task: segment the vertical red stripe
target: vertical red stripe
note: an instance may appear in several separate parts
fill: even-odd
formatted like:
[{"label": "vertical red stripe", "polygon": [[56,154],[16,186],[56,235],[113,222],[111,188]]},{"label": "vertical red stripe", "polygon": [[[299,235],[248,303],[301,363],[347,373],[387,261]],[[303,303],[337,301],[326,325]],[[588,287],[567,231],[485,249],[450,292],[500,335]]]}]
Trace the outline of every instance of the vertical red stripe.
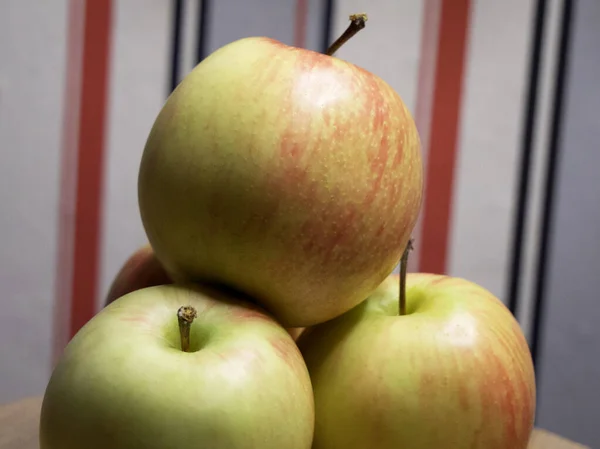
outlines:
[{"label": "vertical red stripe", "polygon": [[425,200],[423,206],[423,222],[421,236],[420,271],[426,272],[445,273],[446,269],[455,165],[457,156],[458,134],[462,95],[463,77],[468,35],[470,0],[443,0],[439,26],[438,45],[430,135],[426,172]]},{"label": "vertical red stripe", "polygon": [[297,0],[296,5],[295,22],[294,47],[304,48],[306,44],[306,32],[308,8],[308,0]]},{"label": "vertical red stripe", "polygon": [[70,332],[73,336],[95,313],[98,278],[103,170],[104,161],[105,119],[107,104],[111,17],[112,0],[87,0],[85,6],[83,57],[81,96],[79,126],[75,224],[72,285],[71,290],[71,309]]}]

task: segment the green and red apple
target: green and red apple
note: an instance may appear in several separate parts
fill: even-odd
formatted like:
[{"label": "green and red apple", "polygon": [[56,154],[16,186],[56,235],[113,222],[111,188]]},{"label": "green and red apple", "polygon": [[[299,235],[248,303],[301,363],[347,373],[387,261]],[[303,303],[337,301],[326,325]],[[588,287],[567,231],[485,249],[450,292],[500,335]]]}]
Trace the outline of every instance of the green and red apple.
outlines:
[{"label": "green and red apple", "polygon": [[399,316],[399,288],[397,276],[391,276],[364,302],[347,313],[331,321],[306,330],[298,341],[310,373],[315,397],[315,433],[313,449],[523,449],[527,447],[534,420],[536,391],[533,364],[528,346],[517,322],[503,303],[482,287],[463,279],[431,274],[408,274],[406,295],[407,314]]},{"label": "green and red apple", "polygon": [[[170,448],[253,449],[307,449],[311,447],[314,425],[313,397],[308,372],[297,347],[290,336],[274,319],[259,308],[234,295],[199,286],[164,285],[135,291],[112,302],[82,328],[68,345],[49,382],[43,401],[40,428],[40,449],[161,449]],[[177,316],[180,306],[192,306],[198,316],[189,327],[189,348],[184,348]]]},{"label": "green and red apple", "polygon": [[252,296],[286,327],[300,327],[323,322],[342,314],[366,298],[392,272],[416,222],[422,198],[423,178],[419,136],[414,120],[400,96],[383,79],[368,71],[335,57],[286,45],[266,37],[243,38],[220,48],[195,67],[168,98],[149,134],[140,166],[138,188],[140,212],[149,241],[169,274],[178,281],[203,281],[226,285]]}]

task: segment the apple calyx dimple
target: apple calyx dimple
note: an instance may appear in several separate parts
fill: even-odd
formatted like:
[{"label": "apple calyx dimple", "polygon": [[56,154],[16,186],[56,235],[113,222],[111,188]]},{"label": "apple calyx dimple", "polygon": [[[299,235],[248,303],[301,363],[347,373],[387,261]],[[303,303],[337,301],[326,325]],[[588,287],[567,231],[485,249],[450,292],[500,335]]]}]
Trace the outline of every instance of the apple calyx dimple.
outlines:
[{"label": "apple calyx dimple", "polygon": [[331,56],[346,42],[366,26],[366,22],[368,19],[367,14],[363,13],[356,14],[350,15],[350,19],[351,23],[341,36],[329,47],[325,53],[326,55]]},{"label": "apple calyx dimple", "polygon": [[195,308],[191,306],[183,306],[178,309],[177,315],[180,333],[181,341],[181,348],[183,352],[190,352],[190,333],[191,325],[194,320],[197,316],[197,312]]}]

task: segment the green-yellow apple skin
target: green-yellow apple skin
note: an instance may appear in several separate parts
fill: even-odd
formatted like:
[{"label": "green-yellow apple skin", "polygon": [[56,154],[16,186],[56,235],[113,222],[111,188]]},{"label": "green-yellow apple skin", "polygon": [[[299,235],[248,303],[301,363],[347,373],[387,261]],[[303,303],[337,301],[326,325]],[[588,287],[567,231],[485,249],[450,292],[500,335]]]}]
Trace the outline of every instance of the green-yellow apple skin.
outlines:
[{"label": "green-yellow apple skin", "polygon": [[[48,384],[43,401],[40,428],[40,449],[229,449],[310,448],[314,429],[314,405],[308,372],[297,347],[286,331],[266,313],[236,297],[201,287],[166,285],[134,291],[111,303],[84,326],[69,343]],[[176,311],[182,304],[196,307],[198,316],[191,326],[190,352],[182,352]]]},{"label": "green-yellow apple skin", "polygon": [[297,341],[310,372],[315,398],[315,433],[313,449],[523,449],[527,447],[534,420],[536,391],[533,364],[528,346],[517,322],[503,303],[482,287],[463,279],[431,274],[409,274],[407,280],[407,315],[398,316],[398,276],[391,276],[365,301],[347,313],[329,322],[307,329]]},{"label": "green-yellow apple skin", "polygon": [[192,70],[166,101],[148,136],[139,171],[138,193],[141,217],[151,245],[169,273],[178,281],[197,280],[224,284],[251,295],[286,327],[304,327],[331,319],[361,302],[394,270],[416,221],[422,199],[423,179],[419,136],[413,119],[399,95],[380,77],[343,60],[308,50],[291,47],[269,38],[256,37],[240,39],[217,50]]}]

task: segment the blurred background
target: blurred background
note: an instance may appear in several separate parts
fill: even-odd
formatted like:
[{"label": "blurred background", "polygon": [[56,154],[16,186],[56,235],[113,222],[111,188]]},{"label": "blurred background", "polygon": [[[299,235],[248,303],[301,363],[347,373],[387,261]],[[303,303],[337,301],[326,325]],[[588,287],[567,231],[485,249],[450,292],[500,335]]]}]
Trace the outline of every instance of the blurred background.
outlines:
[{"label": "blurred background", "polygon": [[537,425],[592,447],[600,447],[600,298],[598,292],[600,244],[600,86],[600,2],[596,0],[113,0],[0,0],[0,381],[0,404],[43,393],[55,359],[74,332],[100,308],[112,280],[129,255],[146,241],[137,208],[137,168],[150,127],[170,91],[197,62],[222,45],[244,36],[263,35],[321,52],[347,27],[349,13],[368,12],[367,27],[336,55],[378,74],[398,91],[414,114],[422,137],[426,177],[425,199],[410,264],[412,271],[442,272],[476,281],[501,298],[516,315],[530,343],[538,378]]}]

